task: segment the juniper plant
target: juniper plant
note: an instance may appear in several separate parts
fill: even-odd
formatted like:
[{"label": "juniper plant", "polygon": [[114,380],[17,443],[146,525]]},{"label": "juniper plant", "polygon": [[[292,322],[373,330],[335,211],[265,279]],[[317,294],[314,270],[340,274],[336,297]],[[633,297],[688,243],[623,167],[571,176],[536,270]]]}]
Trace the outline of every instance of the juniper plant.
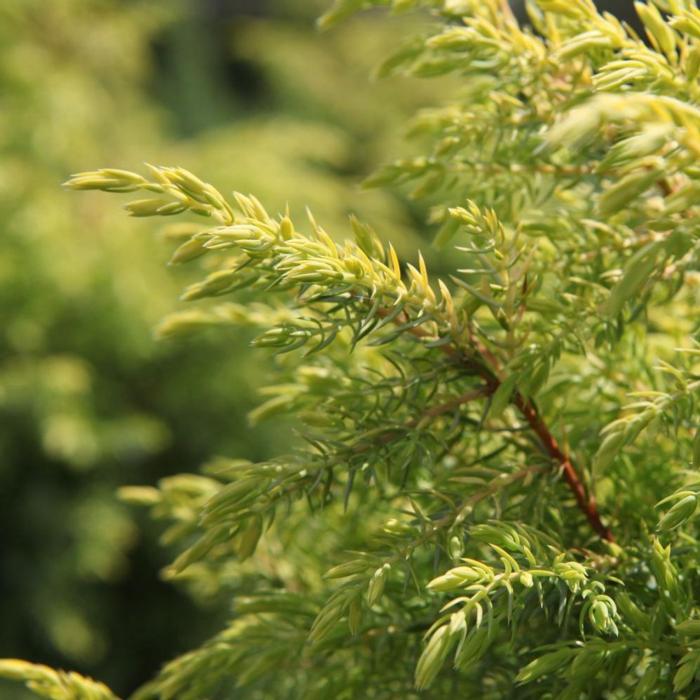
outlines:
[{"label": "juniper plant", "polygon": [[[74,176],[69,187],[141,194],[125,206],[132,216],[200,215],[213,221],[180,244],[171,261],[178,265],[201,257],[206,276],[183,292],[187,301],[238,294],[241,299],[178,312],[164,320],[159,332],[170,338],[211,326],[244,325],[260,329],[254,344],[275,378],[252,420],[292,418],[300,436],[294,452],[260,464],[218,457],[198,475],[180,475],[121,493],[170,523],[165,538],[182,544],[182,552],[165,574],[190,586],[212,586],[233,592],[233,618],[215,638],[170,663],[134,699],[434,697],[609,698],[695,697],[700,689],[700,637],[697,510],[700,449],[695,411],[698,376],[699,127],[700,11],[690,0],[661,0],[636,6],[647,33],[643,39],[587,0],[542,0],[528,4],[530,25],[521,27],[500,0],[339,0],[320,22],[324,27],[369,6],[429,7],[434,20],[428,35],[407,42],[381,68],[379,73],[458,74],[465,88],[446,105],[419,114],[412,128],[425,155],[391,164],[369,179],[369,185],[415,183],[414,196],[429,201],[439,246],[455,245],[454,272],[443,280],[430,276],[422,256],[405,265],[368,225],[352,220],[353,239],[337,243],[310,215],[308,225],[269,214],[255,197],[236,194],[232,201],[184,169],[148,167],[146,176],[111,168]],[[40,695],[67,699],[112,697],[100,686],[11,660],[0,666],[0,673],[27,680]]]}]

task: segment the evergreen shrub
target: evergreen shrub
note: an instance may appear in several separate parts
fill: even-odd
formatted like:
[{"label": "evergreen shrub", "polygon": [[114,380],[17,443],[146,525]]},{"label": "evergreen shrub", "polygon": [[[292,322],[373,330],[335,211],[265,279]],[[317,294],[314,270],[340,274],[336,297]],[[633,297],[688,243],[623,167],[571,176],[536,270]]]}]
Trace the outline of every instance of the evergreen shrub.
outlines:
[{"label": "evergreen shrub", "polygon": [[[501,0],[339,0],[320,22],[325,27],[369,6],[428,7],[433,21],[427,34],[404,43],[378,71],[427,77],[455,73],[464,87],[437,107],[420,113],[410,129],[423,153],[387,166],[367,180],[371,186],[413,183],[413,196],[430,200],[437,245],[454,247],[454,272],[441,280],[430,274],[420,253],[407,263],[367,223],[351,220],[352,239],[332,238],[310,214],[307,222],[269,213],[254,196],[235,194],[232,200],[182,168],[149,167],[141,174],[111,168],[75,175],[69,187],[137,194],[125,207],[132,216],[200,215],[212,221],[180,243],[171,263],[200,261],[203,277],[184,291],[186,301],[216,299],[166,317],[160,333],[173,338],[207,327],[242,325],[259,329],[254,349],[273,377],[252,420],[293,419],[299,434],[295,449],[263,463],[217,457],[197,473],[124,489],[121,495],[168,522],[167,539],[180,542],[183,551],[166,572],[175,581],[217,580],[233,589],[232,618],[215,637],[170,663],[133,699],[276,698],[692,698],[700,692],[700,639],[697,500],[700,489],[696,392],[700,388],[698,326],[700,151],[700,11],[691,0],[656,0],[635,5],[646,32],[642,38],[588,0],[540,0],[528,4],[529,25],[520,25]],[[108,688],[87,679],[10,659],[0,664],[0,674],[28,682],[38,695],[63,700],[114,700]]]}]

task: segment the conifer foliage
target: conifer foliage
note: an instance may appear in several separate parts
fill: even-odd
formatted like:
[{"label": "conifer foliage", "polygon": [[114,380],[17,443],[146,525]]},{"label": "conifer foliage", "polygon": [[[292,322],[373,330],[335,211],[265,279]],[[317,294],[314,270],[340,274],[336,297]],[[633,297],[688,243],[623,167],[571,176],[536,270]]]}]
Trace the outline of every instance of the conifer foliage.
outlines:
[{"label": "conifer foliage", "polygon": [[[204,277],[184,291],[183,299],[201,302],[162,321],[161,335],[173,338],[213,326],[242,325],[259,328],[254,350],[275,377],[251,420],[292,420],[300,436],[294,451],[262,464],[217,457],[198,474],[183,474],[121,493],[169,523],[166,538],[183,549],[165,575],[188,586],[212,586],[232,591],[232,618],[213,639],[168,664],[134,700],[254,698],[691,698],[700,692],[700,634],[697,511],[700,452],[695,398],[700,386],[698,334],[700,155],[700,11],[692,0],[660,0],[636,6],[647,36],[641,37],[587,0],[540,0],[528,4],[530,25],[521,27],[500,0],[338,0],[320,22],[325,27],[368,7],[429,8],[433,20],[426,36],[410,38],[380,67],[380,74],[458,75],[464,88],[416,118],[411,130],[424,154],[389,165],[369,178],[369,186],[414,184],[413,196],[429,202],[439,246],[454,246],[454,270],[442,280],[430,275],[421,254],[405,264],[368,224],[351,220],[352,239],[328,233],[315,221],[270,214],[255,197],[236,194],[231,200],[183,168],[148,167],[143,175],[111,168],[75,175],[68,186],[136,195],[125,207],[132,216],[200,215],[212,221],[176,248],[171,263],[200,262]],[[25,679],[40,696],[70,700],[113,697],[100,684],[15,661],[5,661],[0,674]]]}]

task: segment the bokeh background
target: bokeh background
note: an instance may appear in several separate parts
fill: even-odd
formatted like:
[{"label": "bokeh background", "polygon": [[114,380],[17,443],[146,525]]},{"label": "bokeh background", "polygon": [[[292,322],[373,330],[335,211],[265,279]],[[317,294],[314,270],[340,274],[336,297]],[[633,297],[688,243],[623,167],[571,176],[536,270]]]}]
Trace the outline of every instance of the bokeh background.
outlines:
[{"label": "bokeh background", "polygon": [[[114,494],[119,485],[149,483],[182,471],[192,471],[215,454],[261,459],[283,451],[290,429],[277,423],[252,427],[246,418],[267,375],[263,356],[247,351],[246,332],[220,332],[185,341],[155,341],[152,330],[162,316],[180,307],[176,299],[189,273],[166,268],[172,231],[157,222],[127,219],[114,198],[97,193],[69,194],[59,186],[71,173],[105,166],[139,169],[143,162],[186,166],[223,190],[253,191],[273,212],[288,205],[300,219],[307,204],[327,229],[345,236],[349,212],[369,221],[403,253],[429,247],[428,202],[416,203],[408,192],[364,190],[357,184],[377,166],[411,150],[404,138],[406,121],[421,106],[435,103],[450,86],[442,81],[369,80],[373,68],[425,19],[359,17],[328,33],[318,34],[313,25],[326,0],[1,0],[0,5],[0,537],[0,656],[19,657],[96,676],[126,697],[165,661],[196,645],[219,628],[231,602],[217,591],[178,589],[158,576],[173,555],[148,517],[119,503]],[[25,700],[25,691],[0,682],[1,699]],[[629,15],[632,2],[608,2],[605,7]]]}]

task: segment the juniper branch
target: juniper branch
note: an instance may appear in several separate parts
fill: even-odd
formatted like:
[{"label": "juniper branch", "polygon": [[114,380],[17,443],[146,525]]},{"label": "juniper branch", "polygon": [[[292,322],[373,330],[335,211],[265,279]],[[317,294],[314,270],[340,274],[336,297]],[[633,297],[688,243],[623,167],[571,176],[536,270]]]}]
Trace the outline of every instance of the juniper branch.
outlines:
[{"label": "juniper branch", "polygon": [[[516,406],[532,430],[537,436],[546,452],[562,471],[567,484],[573,494],[578,506],[597,535],[608,541],[615,541],[612,532],[602,522],[594,497],[588,494],[580,476],[569,455],[563,451],[539,413],[533,401],[524,397],[520,392],[514,391],[509,400]],[[489,395],[495,394],[505,381],[497,375],[497,361],[493,354],[477,341],[474,341],[474,349],[472,357],[465,357],[460,348],[454,345],[443,345],[440,349],[455,361],[466,365],[469,370],[479,372],[485,381],[484,392]],[[412,328],[409,332],[420,339],[424,339],[429,335],[421,328]]]},{"label": "juniper branch", "polygon": [[[689,697],[700,688],[700,627],[696,602],[699,483],[683,464],[700,462],[696,404],[698,364],[688,346],[697,333],[697,258],[700,247],[700,109],[700,10],[689,0],[636,4],[648,43],[589,0],[539,0],[527,4],[533,28],[519,26],[502,0],[336,0],[324,25],[369,7],[427,7],[442,26],[399,50],[379,71],[417,76],[456,74],[467,89],[442,108],[421,113],[412,130],[427,146],[415,157],[397,161],[370,178],[369,185],[414,183],[414,198],[430,197],[440,245],[457,239],[464,264],[446,283],[430,279],[424,260],[405,266],[371,229],[353,219],[354,241],[338,244],[311,218],[309,236],[300,232],[287,214],[273,218],[254,197],[236,196],[236,211],[214,187],[179,168],[151,168],[149,178],[116,169],[80,174],[69,183],[76,188],[149,193],[126,207],[133,216],[191,213],[215,220],[175,251],[174,264],[207,255],[207,276],[184,291],[185,301],[218,296],[248,287],[275,301],[252,307],[230,304],[169,319],[163,332],[173,335],[199,325],[239,323],[262,330],[254,345],[305,356],[301,362],[278,361],[283,383],[267,388],[269,399],[252,415],[256,420],[283,410],[298,414],[308,444],[289,457],[260,464],[223,462],[203,477],[181,476],[130,494],[176,524],[169,533],[191,545],[177,562],[193,579],[216,566],[239,572],[264,564],[262,555],[247,566],[265,529],[262,548],[281,540],[295,571],[255,572],[255,595],[241,602],[235,622],[209,644],[168,666],[143,697],[200,698],[227,674],[286,695],[290,688],[313,700],[334,695],[411,696],[407,678],[417,650],[411,627],[432,619],[415,673],[416,687],[435,683],[435,694],[513,695],[571,700],[608,693]],[[271,522],[280,504],[318,495],[325,510],[317,519],[291,507],[283,522]],[[330,571],[331,585],[317,575],[345,549],[358,550]],[[559,499],[570,494],[583,517],[571,518]],[[393,654],[391,673],[379,662],[381,644]],[[591,529],[600,539],[590,552],[579,541]],[[648,382],[652,385],[629,406],[626,395]],[[663,378],[651,370],[654,357],[666,362]],[[552,500],[542,491],[563,479]],[[550,422],[560,414],[566,438]],[[582,464],[593,455],[590,481]],[[687,352],[675,365],[673,346]],[[450,655],[458,669],[441,671]],[[530,475],[552,475],[530,486]],[[345,498],[334,498],[342,480]]]},{"label": "juniper branch", "polygon": [[[244,265],[257,265],[262,279],[271,280],[273,284],[298,285],[313,301],[313,285],[333,284],[336,279],[344,284],[344,291],[369,307],[363,323],[371,329],[372,315],[391,321],[424,343],[440,341],[442,332],[449,342],[439,345],[440,350],[470,373],[477,372],[484,378],[488,392],[494,395],[505,380],[498,377],[497,358],[469,332],[466,344],[459,340],[470,322],[455,310],[450,292],[441,284],[441,303],[432,290],[424,262],[420,257],[419,270],[409,266],[410,285],[406,286],[401,278],[397,260],[390,246],[388,256],[376,236],[365,245],[379,254],[379,259],[370,257],[358,246],[339,248],[313,220],[317,241],[300,239],[288,217],[276,223],[256,200],[236,195],[246,217],[238,223],[233,211],[215,189],[182,169],[152,168],[157,177],[152,183],[134,174],[118,175],[122,171],[106,170],[76,175],[68,183],[70,187],[115,190],[144,188],[159,190],[174,197],[180,207],[188,207],[197,213],[208,215],[216,211],[231,225],[227,228],[216,228],[196,235],[186,246],[200,246],[200,250],[238,248],[249,256]],[[602,523],[594,498],[587,494],[580,476],[568,455],[562,450],[532,402],[515,390],[510,398],[540,440],[548,455],[561,470],[578,506],[596,533],[604,539],[613,541],[612,533]],[[138,215],[160,215],[173,213],[160,199],[148,205],[145,200],[138,200]],[[431,332],[418,325],[425,310],[429,310],[438,327]],[[393,307],[377,306],[383,296],[393,297]],[[414,317],[405,312],[405,299],[414,311]],[[245,266],[234,270],[234,274],[244,274]],[[323,257],[323,263],[314,261],[313,254]],[[272,267],[267,266],[266,260],[273,260]],[[133,211],[133,203],[126,208]]]}]

